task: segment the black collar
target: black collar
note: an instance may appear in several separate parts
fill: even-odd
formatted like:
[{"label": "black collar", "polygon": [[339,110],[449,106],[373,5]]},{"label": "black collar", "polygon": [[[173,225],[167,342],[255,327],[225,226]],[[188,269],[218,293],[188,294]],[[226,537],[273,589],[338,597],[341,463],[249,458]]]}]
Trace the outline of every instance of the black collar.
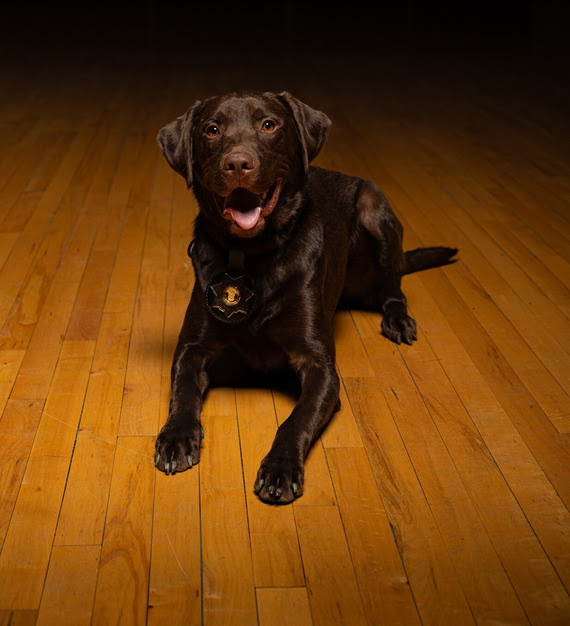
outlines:
[{"label": "black collar", "polygon": [[245,265],[245,253],[241,250],[234,249],[230,249],[228,256],[228,267],[227,272],[233,274],[246,274]]},{"label": "black collar", "polygon": [[[254,281],[247,273],[245,267],[245,253],[241,250],[231,248],[228,252],[228,263],[226,271],[216,275],[210,281],[206,289],[206,304],[211,315],[221,322],[229,324],[238,324],[247,320],[253,313],[256,303],[256,295]],[[188,246],[188,253],[191,257],[194,240]]]}]

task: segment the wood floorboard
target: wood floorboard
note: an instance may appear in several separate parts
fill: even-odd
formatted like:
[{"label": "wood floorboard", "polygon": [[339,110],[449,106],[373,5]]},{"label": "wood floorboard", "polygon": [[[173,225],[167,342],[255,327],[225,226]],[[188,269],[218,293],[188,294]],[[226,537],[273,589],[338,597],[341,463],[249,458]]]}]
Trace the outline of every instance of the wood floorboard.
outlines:
[{"label": "wood floorboard", "polygon": [[[492,60],[347,50],[256,54],[257,64],[234,65],[241,55],[224,56],[228,41],[205,58],[189,40],[162,40],[149,13],[146,28],[126,33],[109,48],[82,31],[62,33],[41,56],[20,46],[20,60],[1,60],[0,139],[0,625],[104,624],[294,626],[526,624],[563,626],[570,623],[570,146],[568,92],[554,65],[542,72],[513,56]],[[308,454],[303,495],[288,507],[263,504],[252,491],[257,471],[276,431],[295,407],[294,395],[283,387],[221,387],[209,391],[204,403],[201,461],[193,470],[167,477],[154,469],[154,438],[169,413],[171,361],[195,276],[187,252],[198,205],[182,179],[167,166],[156,143],[157,130],[200,98],[241,87],[289,91],[330,116],[334,125],[316,164],[377,180],[403,224],[405,248],[446,244],[461,249],[456,264],[405,277],[402,284],[419,331],[415,346],[396,346],[380,334],[380,313],[339,310],[334,327],[341,407]]]}]

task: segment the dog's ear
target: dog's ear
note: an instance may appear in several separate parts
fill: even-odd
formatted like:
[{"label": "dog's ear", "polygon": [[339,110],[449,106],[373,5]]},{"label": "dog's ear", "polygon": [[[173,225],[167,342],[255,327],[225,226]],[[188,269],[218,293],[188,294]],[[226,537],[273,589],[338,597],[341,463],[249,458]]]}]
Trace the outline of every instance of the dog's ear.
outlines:
[{"label": "dog's ear", "polygon": [[292,114],[297,126],[299,136],[303,151],[304,172],[308,174],[308,168],[309,164],[319,153],[326,138],[331,122],[327,115],[310,107],[297,99],[288,92],[284,91],[277,95],[280,100]]},{"label": "dog's ear", "polygon": [[177,172],[185,178],[189,189],[192,185],[193,178],[192,169],[192,130],[194,114],[201,101],[197,101],[185,114],[162,128],[157,135],[157,140],[162,151],[169,165]]}]

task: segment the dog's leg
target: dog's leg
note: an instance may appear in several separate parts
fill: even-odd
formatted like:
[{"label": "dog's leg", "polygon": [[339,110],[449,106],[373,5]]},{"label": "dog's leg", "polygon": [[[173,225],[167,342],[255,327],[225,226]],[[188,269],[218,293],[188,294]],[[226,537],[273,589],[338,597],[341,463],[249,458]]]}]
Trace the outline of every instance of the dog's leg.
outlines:
[{"label": "dog's leg", "polygon": [[334,352],[332,358],[323,362],[308,356],[294,362],[302,385],[302,391],[299,400],[291,414],[278,430],[270,451],[261,463],[254,487],[255,493],[264,501],[275,504],[285,504],[302,495],[303,491],[304,464],[305,458],[311,445],[339,406],[339,379],[334,366]]},{"label": "dog's leg", "polygon": [[404,267],[404,255],[402,245],[403,228],[391,208],[387,200],[374,183],[365,180],[360,190],[356,205],[359,222],[378,243],[378,253],[375,260],[379,265],[379,284],[374,288],[378,290],[379,298],[378,303],[383,315],[381,327],[384,335],[397,344],[404,342],[410,345],[416,338],[416,323],[407,313],[407,301],[401,289],[401,278]]},{"label": "dog's leg", "polygon": [[205,368],[206,357],[200,351],[196,351],[190,346],[182,345],[179,350],[172,367],[172,387],[169,416],[158,436],[156,442],[155,466],[167,474],[173,474],[190,468],[199,462],[201,441],[203,437],[203,432],[200,420],[202,405],[202,398],[208,384],[208,379]]},{"label": "dog's leg", "polygon": [[168,419],[156,439],[155,466],[167,474],[173,474],[190,468],[198,463],[200,458],[200,445],[204,435],[200,420],[203,396],[208,386],[209,380],[207,369],[217,353],[214,349],[208,347],[199,330],[204,327],[200,322],[200,310],[195,306],[199,298],[193,295],[190,303],[178,342],[173,361],[171,373],[171,397]]}]

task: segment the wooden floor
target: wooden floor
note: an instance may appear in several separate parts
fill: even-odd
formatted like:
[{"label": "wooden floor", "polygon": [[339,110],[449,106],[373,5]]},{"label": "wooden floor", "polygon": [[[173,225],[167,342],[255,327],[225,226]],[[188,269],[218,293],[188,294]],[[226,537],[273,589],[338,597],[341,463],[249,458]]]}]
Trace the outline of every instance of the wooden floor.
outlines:
[{"label": "wooden floor", "polygon": [[[93,624],[368,625],[570,624],[570,434],[570,186],[569,101],[561,83],[540,67],[530,70],[512,59],[500,67],[445,59],[381,57],[369,64],[311,57],[270,68],[258,65],[237,73],[223,66],[202,66],[196,57],[176,64],[99,61],[57,49],[50,60],[40,58],[15,66],[3,61],[0,134],[0,624]],[[339,313],[335,329],[342,408],[313,448],[307,461],[305,494],[290,507],[267,507],[253,495],[254,476],[278,425],[292,408],[292,398],[271,389],[216,389],[208,395],[203,421],[206,434],[198,467],[170,478],[153,469],[153,441],[168,412],[170,360],[194,278],[186,253],[196,208],[192,195],[159,154],[155,132],[198,98],[240,86],[287,90],[330,115],[335,125],[317,164],[376,179],[405,225],[405,247],[442,244],[460,247],[459,263],[404,278],[404,289],[420,329],[415,346],[395,346],[379,334],[380,315],[358,312]]]}]

